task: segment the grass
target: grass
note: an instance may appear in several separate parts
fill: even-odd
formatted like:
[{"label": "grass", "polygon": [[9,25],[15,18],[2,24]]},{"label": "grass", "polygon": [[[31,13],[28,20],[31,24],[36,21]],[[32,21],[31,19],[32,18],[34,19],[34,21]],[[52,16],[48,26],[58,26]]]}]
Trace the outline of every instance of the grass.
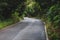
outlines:
[{"label": "grass", "polygon": [[1,29],[9,25],[13,24],[13,20],[9,19],[8,20],[0,21],[0,29]]},{"label": "grass", "polygon": [[5,28],[5,27],[18,22],[23,19],[23,15],[22,17],[17,16],[19,15],[16,11],[13,15],[12,13],[12,18],[7,19],[3,21],[0,20],[0,29]]},{"label": "grass", "polygon": [[0,30],[12,24],[19,22],[20,21],[24,19],[20,17],[15,18],[17,17],[12,18],[14,19],[11,18],[3,21],[0,21]]}]

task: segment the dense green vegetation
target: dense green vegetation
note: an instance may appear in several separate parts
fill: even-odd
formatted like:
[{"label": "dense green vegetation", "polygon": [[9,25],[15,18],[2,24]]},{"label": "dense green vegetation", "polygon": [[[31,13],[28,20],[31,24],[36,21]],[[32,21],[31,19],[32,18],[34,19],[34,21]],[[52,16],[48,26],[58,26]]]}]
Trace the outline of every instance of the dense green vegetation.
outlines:
[{"label": "dense green vegetation", "polygon": [[35,17],[39,16],[41,8],[40,9],[40,5],[33,0],[34,1],[30,0],[29,1],[27,0],[26,4],[27,4],[24,12],[25,12],[28,17]]},{"label": "dense green vegetation", "polygon": [[60,30],[59,32],[60,28],[60,1],[58,0],[29,0],[31,1],[26,0],[28,1],[28,4],[27,4],[25,12],[27,13],[27,16],[32,17],[38,18],[44,21],[46,25],[49,39],[52,40],[60,40]]},{"label": "dense green vegetation", "polygon": [[4,27],[13,23],[15,23],[21,20],[21,18],[22,20],[24,16],[32,17],[41,19],[42,20],[46,23],[47,30],[48,34],[50,40],[59,40],[60,38],[60,30],[59,32],[60,28],[60,0],[0,0],[0,28],[4,28]]},{"label": "dense green vegetation", "polygon": [[[26,5],[23,5],[25,1],[21,0],[0,0],[0,26],[1,24],[0,29],[4,27],[5,26],[9,25],[10,24],[18,22],[22,17],[22,12],[23,12],[22,8],[26,7],[25,6]],[[21,17],[19,19],[19,17],[21,13]],[[19,10],[19,11],[18,12],[18,10]],[[21,11],[20,12],[20,10],[21,10]],[[11,20],[11,23],[10,22]],[[6,24],[5,25],[5,23],[6,23]],[[24,6],[24,7],[23,7],[23,6]]]},{"label": "dense green vegetation", "polygon": [[[60,30],[59,32],[60,28],[60,6],[58,5],[55,5],[51,6],[47,13],[47,18],[46,23],[47,21],[48,30],[49,38],[52,40],[59,40],[60,38]],[[49,24],[49,25],[48,26],[48,24]]]},{"label": "dense green vegetation", "polygon": [[[41,0],[43,1],[39,0],[35,0],[38,2],[39,2],[39,3],[41,6],[42,11],[41,18],[46,24],[47,28],[48,35],[50,40],[60,40],[60,30],[59,32],[60,28],[60,1],[58,0],[52,0],[54,1],[50,0],[45,0],[47,1]],[[43,2],[43,6],[42,4]]]}]

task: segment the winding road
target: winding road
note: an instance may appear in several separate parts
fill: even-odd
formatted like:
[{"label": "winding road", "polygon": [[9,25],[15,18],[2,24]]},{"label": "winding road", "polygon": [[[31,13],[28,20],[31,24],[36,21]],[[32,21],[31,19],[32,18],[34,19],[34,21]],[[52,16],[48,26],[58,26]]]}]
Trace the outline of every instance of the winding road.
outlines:
[{"label": "winding road", "polygon": [[22,22],[16,23],[16,24],[5,29],[0,31],[0,40],[46,40],[45,27],[44,23],[40,20],[38,19],[31,18],[25,17],[24,20],[20,21]]}]

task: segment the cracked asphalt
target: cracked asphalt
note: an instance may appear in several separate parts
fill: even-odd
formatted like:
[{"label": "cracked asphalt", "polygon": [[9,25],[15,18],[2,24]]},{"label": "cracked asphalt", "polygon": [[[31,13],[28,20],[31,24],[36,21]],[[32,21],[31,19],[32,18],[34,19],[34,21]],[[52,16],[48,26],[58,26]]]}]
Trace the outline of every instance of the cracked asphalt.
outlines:
[{"label": "cracked asphalt", "polygon": [[1,31],[0,32],[0,40],[46,40],[45,27],[44,23],[40,20],[38,19],[31,18],[25,17],[24,20],[23,20],[20,22],[8,28]]}]

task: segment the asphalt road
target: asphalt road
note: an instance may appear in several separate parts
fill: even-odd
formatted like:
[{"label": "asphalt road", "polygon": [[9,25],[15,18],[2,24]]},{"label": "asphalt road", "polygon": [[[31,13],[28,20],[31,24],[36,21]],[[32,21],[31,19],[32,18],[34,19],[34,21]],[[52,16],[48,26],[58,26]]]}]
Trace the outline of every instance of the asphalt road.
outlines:
[{"label": "asphalt road", "polygon": [[25,17],[24,20],[8,28],[4,30],[0,31],[0,40],[46,40],[45,30],[44,25],[44,23],[40,20],[32,18],[29,18]]}]

